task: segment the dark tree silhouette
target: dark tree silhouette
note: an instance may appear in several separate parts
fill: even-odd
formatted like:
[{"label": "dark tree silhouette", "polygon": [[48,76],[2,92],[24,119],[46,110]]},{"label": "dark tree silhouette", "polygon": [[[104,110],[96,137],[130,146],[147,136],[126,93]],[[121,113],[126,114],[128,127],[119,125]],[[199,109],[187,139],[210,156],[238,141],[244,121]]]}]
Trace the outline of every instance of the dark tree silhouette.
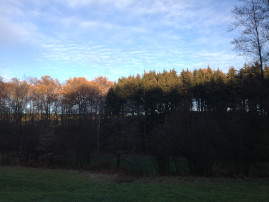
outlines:
[{"label": "dark tree silhouette", "polygon": [[240,35],[235,38],[232,42],[237,50],[245,55],[251,56],[254,60],[258,60],[260,65],[261,73],[261,77],[263,80],[263,71],[264,63],[268,60],[269,56],[269,52],[268,27],[268,9],[268,5],[261,0],[240,0],[242,3],[240,7],[236,6],[233,10],[235,21],[231,25],[229,29],[231,31],[236,30],[240,30]]},{"label": "dark tree silhouette", "polygon": [[[191,174],[202,176],[223,175],[228,176],[249,175],[252,164],[269,161],[269,140],[268,136],[269,128],[269,67],[264,65],[264,79],[262,83],[260,64],[257,62],[252,64],[245,64],[243,68],[237,71],[232,66],[227,73],[209,68],[190,71],[185,69],[179,74],[174,70],[159,72],[152,71],[139,75],[120,78],[114,85],[103,76],[90,81],[82,77],[71,78],[62,84],[49,76],[45,76],[40,79],[34,78],[29,81],[21,81],[16,79],[6,82],[0,78],[0,164],[18,164],[30,166],[37,166],[86,169],[110,169],[121,170],[126,155],[149,155],[155,157],[159,169],[154,173],[164,175],[173,174],[182,175],[183,160],[187,163]],[[116,163],[97,161],[104,153],[113,155]],[[171,174],[171,162],[175,167],[175,172]],[[230,170],[230,167],[238,167],[238,170]]]}]

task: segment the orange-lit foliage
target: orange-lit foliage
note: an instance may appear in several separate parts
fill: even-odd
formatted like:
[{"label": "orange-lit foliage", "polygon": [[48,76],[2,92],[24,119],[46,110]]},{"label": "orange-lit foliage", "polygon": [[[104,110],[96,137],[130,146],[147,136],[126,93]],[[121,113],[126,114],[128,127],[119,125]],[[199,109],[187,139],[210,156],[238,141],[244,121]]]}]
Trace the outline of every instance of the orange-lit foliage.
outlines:
[{"label": "orange-lit foliage", "polygon": [[63,87],[62,93],[64,100],[64,102],[70,110],[81,115],[81,114],[85,114],[95,112],[99,109],[98,105],[100,97],[100,96],[104,96],[107,92],[110,86],[109,83],[106,78],[102,77],[100,77],[92,81],[88,81],[86,78],[82,77],[76,77],[68,79]]},{"label": "orange-lit foliage", "polygon": [[92,81],[92,82],[95,87],[97,87],[97,88],[103,97],[104,96],[105,96],[110,88],[112,87],[113,83],[114,82],[109,81],[106,77],[100,76],[96,78]]},{"label": "orange-lit foliage", "polygon": [[[83,77],[70,78],[62,84],[56,79],[46,76],[31,79],[30,82],[13,79],[9,82],[4,82],[0,77],[0,163],[6,164],[18,161],[25,165],[48,166],[66,168],[94,168],[91,163],[91,152],[113,153],[117,155],[117,169],[119,169],[121,154],[139,154],[154,155],[158,161],[160,171],[165,174],[171,159],[178,165],[178,159],[185,157],[189,164],[191,173],[195,175],[207,175],[213,172],[213,165],[222,162],[242,162],[245,169],[243,173],[248,174],[248,166],[253,162],[258,162],[268,156],[268,142],[264,141],[268,132],[268,100],[269,94],[268,69],[266,65],[264,83],[260,82],[259,64],[247,65],[238,72],[232,67],[227,74],[210,68],[191,71],[187,70],[178,74],[175,70],[159,72],[151,71],[143,75],[131,76],[120,79],[114,84],[103,76],[90,81]],[[176,173],[181,173],[178,166]]]},{"label": "orange-lit foliage", "polygon": [[54,106],[57,107],[56,103],[59,99],[61,86],[59,81],[57,80],[59,79],[54,79],[47,75],[46,76],[42,76],[40,80],[36,78],[32,79],[31,82],[32,83],[31,88],[31,99],[33,103],[33,111],[34,109],[38,112],[44,114],[46,114],[42,117],[47,120],[50,120],[50,115],[52,110]]}]

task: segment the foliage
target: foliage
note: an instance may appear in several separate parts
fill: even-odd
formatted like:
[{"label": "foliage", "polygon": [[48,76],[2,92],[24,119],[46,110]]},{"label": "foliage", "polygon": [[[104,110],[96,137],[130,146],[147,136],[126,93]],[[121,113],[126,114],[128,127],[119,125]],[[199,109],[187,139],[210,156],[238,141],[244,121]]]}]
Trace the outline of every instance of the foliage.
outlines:
[{"label": "foliage", "polygon": [[[261,70],[258,62],[251,64],[245,64],[243,68],[237,71],[232,66],[226,74],[218,69],[213,71],[210,67],[193,71],[185,70],[178,74],[175,70],[159,72],[152,71],[139,75],[121,78],[114,84],[102,76],[90,81],[82,77],[71,78],[62,84],[56,79],[46,76],[28,81],[21,81],[15,78],[8,82],[0,81],[1,102],[0,121],[1,126],[0,135],[1,144],[0,151],[0,164],[16,164],[57,168],[102,169],[110,169],[120,171],[124,166],[124,155],[150,155],[156,159],[158,167],[156,174],[169,175],[171,161],[175,166],[175,175],[182,175],[182,169],[181,158],[186,161],[191,175],[208,176],[224,175],[228,176],[249,175],[251,166],[260,162],[268,162],[269,158],[268,118],[269,106],[269,87],[268,66],[264,68],[264,81],[260,80]],[[101,162],[97,167],[93,162],[95,152],[111,154],[115,160],[115,166],[111,167],[110,162]],[[240,167],[239,172],[226,168],[226,175],[215,170],[219,165],[232,165]]]}]

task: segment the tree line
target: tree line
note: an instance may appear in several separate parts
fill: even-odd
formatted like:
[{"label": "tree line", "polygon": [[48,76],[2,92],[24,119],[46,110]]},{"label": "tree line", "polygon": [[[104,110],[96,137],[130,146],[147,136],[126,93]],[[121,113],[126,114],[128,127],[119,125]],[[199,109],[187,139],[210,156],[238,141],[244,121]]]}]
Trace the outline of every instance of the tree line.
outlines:
[{"label": "tree line", "polygon": [[104,136],[109,138],[112,130],[115,145],[114,149],[119,153],[148,153],[155,156],[159,163],[160,173],[167,174],[171,158],[178,167],[178,173],[180,173],[180,163],[183,158],[188,160],[190,170],[193,175],[214,175],[216,165],[222,166],[233,165],[240,167],[239,171],[248,176],[251,164],[263,161],[268,161],[268,132],[269,82],[268,65],[264,69],[264,81],[261,77],[261,69],[258,62],[252,65],[245,64],[243,68],[237,71],[233,68],[229,69],[228,73],[224,73],[219,69],[214,71],[210,68],[191,71],[183,70],[179,75],[173,70],[156,73],[155,71],[145,72],[143,76],[138,75],[119,79],[108,92],[106,99],[106,116],[110,125],[104,127]]},{"label": "tree line", "polygon": [[[19,164],[33,166],[38,166],[93,169],[92,158],[93,154],[109,153],[115,156],[116,162],[115,169],[120,170],[122,155],[148,155],[153,156],[158,164],[160,174],[169,174],[169,166],[172,162],[176,167],[176,171],[178,175],[182,174],[182,159],[186,160],[192,175],[215,175],[220,172],[230,176],[238,172],[248,175],[253,164],[260,162],[269,162],[269,115],[269,66],[264,67],[264,80],[261,80],[261,69],[259,63],[245,64],[243,68],[238,71],[231,67],[226,74],[218,69],[213,71],[210,67],[193,71],[185,70],[178,74],[175,70],[159,72],[152,71],[146,72],[142,75],[123,77],[114,83],[101,76],[91,81],[81,77],[73,77],[62,83],[57,80],[47,76],[20,81],[14,78],[7,82],[0,80],[0,142],[1,164]],[[231,165],[239,167],[237,171],[230,171]],[[105,163],[96,169],[106,168]]]},{"label": "tree line", "polygon": [[92,143],[89,138],[92,138],[91,134],[95,134],[98,129],[96,127],[98,120],[100,123],[100,114],[104,114],[104,105],[105,95],[113,83],[105,77],[99,77],[91,81],[83,77],[78,77],[70,78],[62,84],[56,79],[54,79],[49,76],[43,76],[39,79],[35,78],[21,81],[15,78],[6,83],[2,78],[0,81],[0,108],[1,122],[0,134],[1,162],[4,164],[17,163],[39,165],[49,165],[58,164],[65,165],[69,156],[76,156],[77,160],[73,164],[80,162],[80,154],[76,151],[83,149],[85,156]]}]

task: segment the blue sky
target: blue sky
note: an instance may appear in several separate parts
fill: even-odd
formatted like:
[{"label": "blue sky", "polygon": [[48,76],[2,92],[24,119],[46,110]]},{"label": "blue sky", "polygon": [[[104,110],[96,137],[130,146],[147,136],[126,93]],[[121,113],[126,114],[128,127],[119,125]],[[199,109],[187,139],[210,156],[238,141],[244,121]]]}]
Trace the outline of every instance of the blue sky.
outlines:
[{"label": "blue sky", "polygon": [[62,81],[75,76],[83,76],[90,80],[100,75],[105,76],[114,81],[123,76],[143,74],[144,70],[153,70],[160,71],[174,68],[178,72],[187,68],[191,70],[209,66],[215,69],[219,68],[226,72],[231,65],[238,69],[242,67],[245,59],[237,55],[230,42],[236,33],[227,33],[227,27],[234,20],[231,11],[235,4],[235,0],[226,0],[220,1],[210,0],[86,0],[0,0],[0,76],[8,79],[15,77],[22,79],[30,77],[39,77],[43,75],[49,75]]}]

